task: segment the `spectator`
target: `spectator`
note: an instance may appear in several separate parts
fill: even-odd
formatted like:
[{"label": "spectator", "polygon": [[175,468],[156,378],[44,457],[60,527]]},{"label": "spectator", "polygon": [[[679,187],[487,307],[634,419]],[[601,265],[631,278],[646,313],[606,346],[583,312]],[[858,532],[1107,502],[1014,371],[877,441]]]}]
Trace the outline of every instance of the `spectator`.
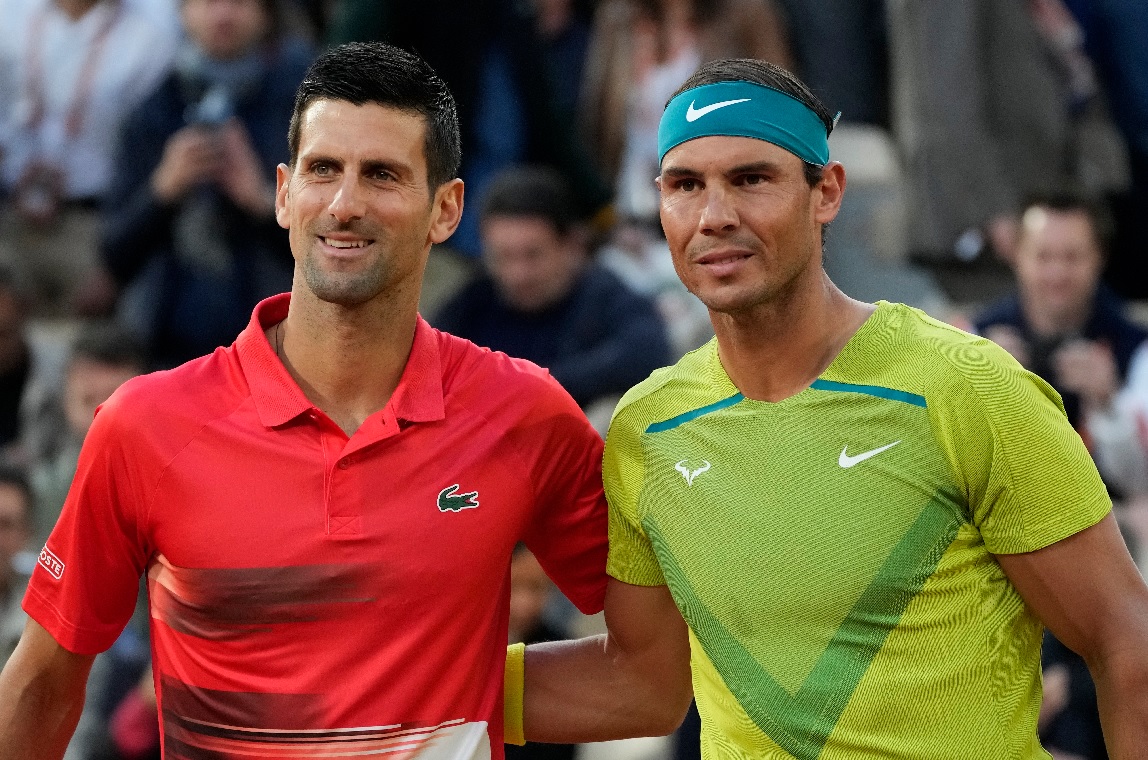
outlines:
[{"label": "spectator", "polygon": [[536,15],[535,26],[544,50],[552,79],[554,101],[562,114],[574,116],[577,110],[585,60],[590,40],[590,26],[578,11],[574,0],[533,0]]},{"label": "spectator", "polygon": [[82,327],[74,342],[66,368],[62,392],[53,405],[55,415],[64,422],[59,427],[61,434],[53,441],[45,441],[37,459],[31,463],[29,476],[35,498],[33,529],[37,541],[45,541],[59,515],[76,469],[80,448],[94,417],[97,408],[125,381],[143,372],[145,363],[142,349],[129,333],[114,325],[95,323]]},{"label": "spectator", "polygon": [[[462,131],[462,176],[470,198],[481,198],[492,178],[505,169],[524,162],[543,164],[559,170],[569,180],[579,212],[588,215],[609,203],[609,189],[594,168],[594,163],[578,136],[574,121],[556,104],[556,88],[548,72],[546,47],[536,30],[531,4],[520,0],[440,0],[414,3],[397,0],[339,0],[332,18],[331,42],[381,40],[417,52],[443,77],[456,97]],[[480,254],[478,208],[468,206],[457,231],[448,242],[452,248],[472,258]],[[426,283],[436,288],[434,271]]]},{"label": "spectator", "polygon": [[[1125,318],[1120,301],[1100,284],[1108,225],[1098,208],[1080,197],[1064,195],[1036,199],[1025,205],[1013,263],[1019,292],[994,306],[976,320],[976,331],[1001,345],[1029,370],[1042,377],[1061,393],[1069,419],[1088,441],[1088,423],[1099,415],[1110,415],[1119,389],[1127,377],[1135,352],[1148,334]],[[1043,660],[1048,688],[1042,709],[1040,735],[1047,748],[1090,760],[1106,760],[1093,683],[1081,659],[1050,635],[1046,634]],[[1110,479],[1102,458],[1097,459],[1099,470]]]},{"label": "spectator", "polygon": [[29,521],[31,506],[31,495],[26,480],[21,472],[8,466],[0,466],[0,669],[7,661],[23,633],[26,616],[21,607],[21,603],[28,578],[27,573],[16,567],[16,559],[28,542],[30,534]]},{"label": "spectator", "polygon": [[182,0],[181,11],[187,38],[177,57],[175,69],[129,118],[122,140],[122,155],[112,187],[103,248],[105,262],[119,284],[128,288],[121,302],[121,319],[146,340],[154,366],[172,366],[231,342],[259,298],[290,288],[292,265],[286,235],[274,220],[274,167],[287,159],[286,131],[297,86],[312,56],[309,44],[281,33],[276,0]]},{"label": "spectator", "polygon": [[555,171],[533,167],[511,170],[495,178],[481,204],[484,275],[466,287],[440,311],[435,326],[484,346],[544,365],[585,410],[592,402],[618,396],[651,371],[668,362],[670,355],[664,328],[653,304],[626,288],[617,277],[590,259],[566,185]]},{"label": "spectator", "polygon": [[6,104],[0,115],[0,262],[12,267],[37,313],[61,314],[76,308],[106,307],[106,298],[94,286],[98,262],[98,204],[104,199],[112,176],[116,135],[125,116],[144,98],[168,67],[176,42],[171,32],[131,2],[120,0],[0,0],[4,32],[0,37],[0,100]]},{"label": "spectator", "polygon": [[1122,526],[1130,537],[1130,547],[1142,573],[1148,574],[1148,343],[1139,348],[1131,363],[1126,382],[1109,408],[1088,415],[1086,423],[1093,455],[1099,469],[1105,477],[1124,497],[1119,506]]},{"label": "spectator", "polygon": [[29,320],[26,294],[16,283],[12,273],[0,264],[0,460],[24,467],[42,451],[46,441],[56,439],[62,429],[62,415],[53,416],[45,413],[50,407],[50,399],[60,395],[67,355],[71,322],[41,322]]},{"label": "spectator", "polygon": [[1120,300],[1099,283],[1104,261],[1107,227],[1098,210],[1082,197],[1050,196],[1030,202],[1023,212],[1014,265],[1018,292],[989,308],[975,320],[976,331],[1007,349],[1021,364],[1050,383],[1062,395],[1070,422],[1082,432],[1086,413],[1108,408],[1128,373],[1133,354],[1148,334],[1124,316]]},{"label": "spectator", "polygon": [[1113,117],[1127,144],[1131,171],[1131,189],[1115,200],[1116,236],[1112,257],[1106,274],[1107,281],[1125,297],[1142,299],[1148,296],[1148,228],[1144,223],[1144,211],[1148,206],[1148,5],[1140,0],[1064,0],[1082,26],[1085,50],[1094,61],[1098,78],[1109,94]]},{"label": "spectator", "polygon": [[659,173],[657,128],[665,104],[678,86],[704,61],[730,57],[753,57],[792,68],[787,37],[781,16],[772,0],[604,0],[597,8],[586,67],[581,114],[583,131],[604,175],[614,183],[617,209],[623,218],[657,222],[657,193],[653,180]]},{"label": "spectator", "polygon": [[26,318],[25,301],[12,276],[7,270],[0,268],[0,447],[8,447],[16,443],[20,430],[20,407],[32,373],[32,353],[25,334]]},{"label": "spectator", "polygon": [[[779,6],[784,10],[795,60],[795,70],[823,102],[842,112],[843,122],[888,127],[888,60],[884,0],[778,0]],[[838,134],[841,124],[834,128],[834,136]]]},{"label": "spectator", "polygon": [[989,247],[1007,258],[1015,244],[1015,215],[1023,198],[1080,182],[1097,194],[1124,178],[1092,173],[1082,161],[1078,112],[1082,105],[1073,100],[1073,83],[1042,38],[1026,0],[976,0],[972,2],[929,2],[925,0],[888,0],[892,123],[907,177],[909,252],[922,261],[972,260]]},{"label": "spectator", "polygon": [[[1142,499],[1148,507],[1148,346],[1141,346],[1131,362],[1125,384],[1109,407],[1094,412],[1087,417],[1086,423],[1098,469],[1129,499]],[[1139,537],[1141,548],[1148,547],[1148,534],[1142,533]]]}]

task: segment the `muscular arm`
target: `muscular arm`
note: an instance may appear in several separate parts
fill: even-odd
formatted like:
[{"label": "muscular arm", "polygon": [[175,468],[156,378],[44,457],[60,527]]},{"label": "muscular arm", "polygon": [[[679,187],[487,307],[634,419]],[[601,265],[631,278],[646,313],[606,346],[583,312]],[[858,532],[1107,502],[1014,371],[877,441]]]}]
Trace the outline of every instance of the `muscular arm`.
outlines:
[{"label": "muscular arm", "polygon": [[531,646],[526,649],[524,700],[524,734],[529,741],[576,743],[671,733],[681,723],[691,698],[688,630],[666,586],[640,587],[610,579],[605,600],[607,635]]},{"label": "muscular arm", "polygon": [[1143,748],[1148,745],[1148,590],[1126,549],[1112,514],[1094,526],[1036,552],[997,556],[999,563],[1022,596],[1058,639],[1085,659],[1095,681],[1104,734],[1111,758],[1123,760],[1140,757]]},{"label": "muscular arm", "polygon": [[29,620],[17,648],[0,675],[0,760],[54,760],[62,757],[75,728],[83,707],[86,682],[94,657],[74,654],[60,646],[46,630],[33,620]]}]

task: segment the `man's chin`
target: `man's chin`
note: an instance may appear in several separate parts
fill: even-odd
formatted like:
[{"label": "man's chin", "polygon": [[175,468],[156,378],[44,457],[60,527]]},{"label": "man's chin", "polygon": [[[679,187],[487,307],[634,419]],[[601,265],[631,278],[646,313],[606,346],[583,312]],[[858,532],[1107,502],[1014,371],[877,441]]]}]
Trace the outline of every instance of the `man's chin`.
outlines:
[{"label": "man's chin", "polygon": [[318,300],[347,308],[357,307],[372,300],[381,294],[384,288],[383,277],[378,273],[351,275],[334,275],[305,270],[304,275],[308,288]]}]

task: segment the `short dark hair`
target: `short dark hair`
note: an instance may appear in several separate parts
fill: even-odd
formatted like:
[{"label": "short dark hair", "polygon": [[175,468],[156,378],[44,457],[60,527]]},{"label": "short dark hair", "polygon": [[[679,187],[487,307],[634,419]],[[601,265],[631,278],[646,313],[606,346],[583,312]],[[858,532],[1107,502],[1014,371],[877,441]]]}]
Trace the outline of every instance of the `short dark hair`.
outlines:
[{"label": "short dark hair", "polygon": [[425,61],[413,54],[391,45],[379,42],[355,42],[334,47],[313,62],[297,91],[288,133],[290,161],[293,166],[298,156],[302,115],[313,102],[324,99],[346,101],[358,106],[370,103],[417,113],[423,116],[426,122],[424,149],[429,186],[433,189],[457,176],[461,157],[461,141],[455,100],[446,84]]},{"label": "short dark hair", "polygon": [[146,354],[142,344],[135,335],[113,322],[87,322],[81,326],[72,344],[70,360],[85,359],[101,364],[119,367],[133,367],[143,371],[146,366]]},{"label": "short dark hair", "polygon": [[[755,59],[739,58],[714,60],[703,64],[680,86],[670,99],[687,90],[706,85],[732,81],[744,81],[768,87],[791,96],[811,109],[825,126],[827,137],[834,127],[834,116],[808,86],[786,69],[766,61]],[[812,188],[821,180],[822,167],[803,161],[806,181]]]},{"label": "short dark hair", "polygon": [[560,236],[565,236],[578,221],[572,194],[567,180],[556,169],[540,166],[518,166],[501,171],[490,183],[484,193],[480,208],[480,219],[484,220],[495,215],[538,217],[549,223]]},{"label": "short dark hair", "polygon": [[1030,194],[1024,198],[1020,212],[1021,219],[1030,209],[1039,208],[1058,213],[1082,213],[1089,221],[1095,242],[1102,255],[1106,255],[1115,233],[1115,222],[1107,205],[1097,197],[1072,188],[1047,192]]}]

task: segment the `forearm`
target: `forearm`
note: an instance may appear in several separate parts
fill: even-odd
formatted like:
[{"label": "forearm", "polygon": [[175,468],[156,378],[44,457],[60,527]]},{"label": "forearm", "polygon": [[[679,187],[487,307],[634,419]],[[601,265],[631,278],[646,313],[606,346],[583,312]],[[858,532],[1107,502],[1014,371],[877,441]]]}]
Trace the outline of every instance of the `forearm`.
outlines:
[{"label": "forearm", "polygon": [[529,741],[572,743],[603,741],[640,736],[666,735],[676,729],[684,716],[692,694],[689,679],[688,658],[669,666],[643,656],[627,654],[604,635],[576,640],[532,645],[526,650],[524,728]]},{"label": "forearm", "polygon": [[1096,686],[1098,706],[1109,756],[1114,760],[1128,760],[1143,757],[1143,749],[1148,746],[1148,649],[1138,647],[1124,650],[1090,666]]},{"label": "forearm", "polygon": [[0,679],[0,760],[56,760],[63,756],[83,709],[84,693],[82,689],[78,694],[64,693],[41,681],[20,678],[18,673],[9,673],[13,668],[6,668]]},{"label": "forearm", "polygon": [[57,760],[63,756],[83,709],[87,677],[93,660],[92,656],[76,655],[58,646],[48,633],[31,619],[19,644],[0,675],[0,760]]}]

